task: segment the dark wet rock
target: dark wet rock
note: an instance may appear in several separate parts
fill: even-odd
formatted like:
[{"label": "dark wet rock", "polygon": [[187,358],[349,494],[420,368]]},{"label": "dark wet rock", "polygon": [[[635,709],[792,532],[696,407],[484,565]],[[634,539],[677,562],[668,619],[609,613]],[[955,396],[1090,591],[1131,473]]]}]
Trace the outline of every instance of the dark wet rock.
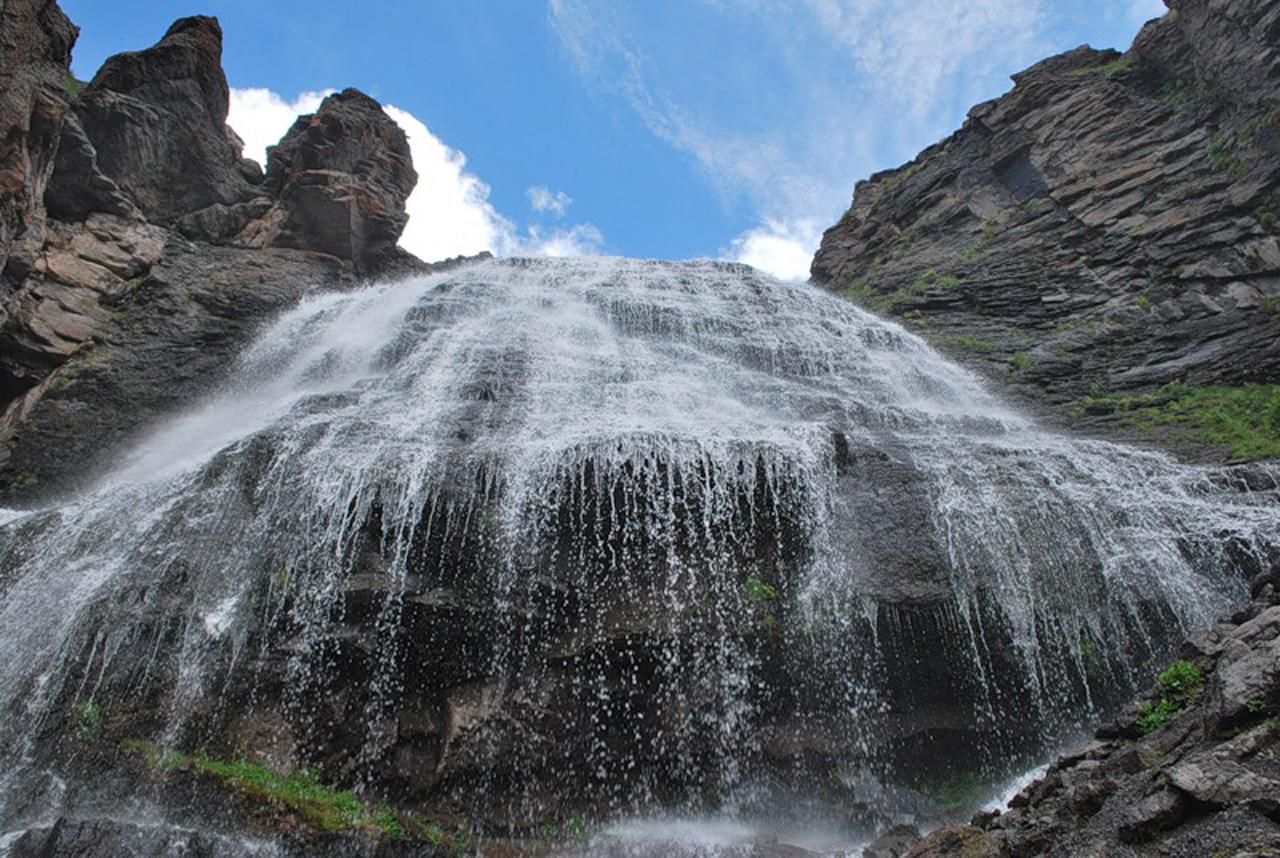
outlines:
[{"label": "dark wet rock", "polygon": [[862,849],[862,858],[901,858],[909,852],[922,838],[921,832],[914,825],[904,824],[899,824],[883,832],[871,843]]},{"label": "dark wet rock", "polygon": [[7,854],[15,858],[49,858],[53,856],[73,856],[77,858],[115,858],[126,855],[143,856],[179,855],[188,858],[220,858],[226,856],[270,856],[277,858],[296,856],[315,856],[319,858],[431,858],[455,853],[426,844],[389,841],[358,832],[346,832],[310,835],[296,832],[261,834],[204,831],[156,822],[136,822],[106,818],[73,819],[59,818],[53,824],[25,830],[11,843]]},{"label": "dark wet rock", "polygon": [[270,148],[264,186],[279,198],[275,206],[241,233],[241,240],[250,246],[274,246],[321,250],[352,262],[359,271],[368,270],[392,251],[408,219],[403,207],[417,180],[405,134],[372,98],[352,88],[326,97],[316,114],[300,117],[278,145]]},{"label": "dark wet rock", "polygon": [[1186,816],[1188,803],[1184,796],[1171,789],[1160,789],[1147,796],[1129,808],[1117,830],[1118,839],[1123,843],[1139,843],[1152,840],[1162,832],[1177,825]]},{"label": "dark wet rock", "polygon": [[[1153,855],[1186,856],[1249,854],[1280,842],[1280,704],[1280,626],[1273,598],[1256,604],[1257,616],[1241,624],[1223,623],[1191,647],[1206,678],[1203,692],[1192,696],[1184,711],[1145,735],[1138,726],[1136,709],[1088,744],[1056,759],[1047,776],[1028,786],[1003,812],[974,821],[997,843],[999,856]],[[958,842],[969,829],[951,829],[939,842]],[[1225,707],[1232,717],[1223,719],[1224,697],[1241,703]],[[1257,682],[1238,685],[1246,673]]]},{"label": "dark wet rock", "polygon": [[[1230,3],[1183,0],[1165,17],[1147,24],[1126,54],[1080,47],[1016,74],[1011,92],[973,108],[962,128],[906,165],[857,183],[851,208],[825,235],[811,269],[816,280],[866,306],[898,317],[931,343],[1007,386],[1030,404],[1074,424],[1128,434],[1114,403],[1081,404],[1085,396],[1150,391],[1170,381],[1203,384],[1275,381],[1280,373],[1280,99],[1276,86],[1280,8],[1265,0]],[[1216,454],[1195,446],[1179,450],[1195,457]]]}]

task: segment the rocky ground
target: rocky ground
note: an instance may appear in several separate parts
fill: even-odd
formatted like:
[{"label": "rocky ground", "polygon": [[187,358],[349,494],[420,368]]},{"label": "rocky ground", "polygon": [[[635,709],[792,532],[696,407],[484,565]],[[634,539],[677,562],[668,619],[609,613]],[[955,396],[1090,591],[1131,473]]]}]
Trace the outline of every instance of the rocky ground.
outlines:
[{"label": "rocky ground", "polygon": [[[1169,0],[1169,14],[1146,25],[1125,54],[1083,47],[1045,60],[1017,75],[1011,92],[973,108],[962,128],[905,165],[857,183],[851,208],[826,234],[811,267],[816,280],[870,309],[897,317],[939,347],[1064,424],[1151,440],[1196,458],[1254,458],[1280,455],[1280,264],[1280,8],[1268,0]],[[1240,420],[1230,428],[1212,412],[1224,410]]]},{"label": "rocky ground", "polygon": [[943,828],[922,839],[909,825],[889,830],[864,853],[865,858],[944,858],[1023,858],[1027,856],[1206,856],[1243,858],[1280,854],[1280,569],[1257,575],[1252,583],[1253,601],[1248,607],[1184,644],[1182,653],[1153,690],[1126,715],[1099,730],[1094,741],[1057,759],[1043,776],[1020,792],[1003,812],[981,813],[968,825]]},{"label": "rocky ground", "polygon": [[262,323],[311,288],[354,285],[365,278],[433,269],[395,246],[407,219],[403,204],[417,181],[405,135],[374,100],[352,88],[328,97],[315,115],[300,117],[262,167],[241,155],[242,143],[227,125],[228,87],[221,65],[221,29],[213,17],[182,18],[151,48],[110,57],[90,82],[75,81],[68,65],[78,30],[52,0],[8,0],[0,18],[0,262],[0,494],[6,505],[26,503],[91,477],[154,417],[206,392],[232,369],[232,356]]}]

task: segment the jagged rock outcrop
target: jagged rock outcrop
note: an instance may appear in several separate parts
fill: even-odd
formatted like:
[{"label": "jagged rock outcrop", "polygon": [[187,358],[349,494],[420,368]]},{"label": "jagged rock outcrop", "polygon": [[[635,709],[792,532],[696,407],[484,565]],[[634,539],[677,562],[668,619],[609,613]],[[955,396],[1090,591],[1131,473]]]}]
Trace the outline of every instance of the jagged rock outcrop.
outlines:
[{"label": "jagged rock outcrop", "polygon": [[[155,46],[142,51],[122,53],[109,58],[72,105],[85,135],[93,147],[101,175],[121,188],[148,221],[167,226],[184,215],[214,204],[230,205],[245,201],[251,192],[251,173],[241,168],[241,142],[226,125],[230,93],[221,64],[222,36],[217,19],[200,16],[178,19]],[[77,174],[55,175],[53,183],[57,197],[72,196]]]},{"label": "jagged rock outcrop", "polygon": [[269,172],[241,156],[242,142],[226,124],[229,91],[221,63],[222,33],[215,17],[180,18],[152,48],[112,56],[84,88],[69,75],[70,52],[78,31],[52,0],[11,0],[0,19],[0,139],[0,271],[0,488],[13,502],[82,481],[155,415],[202,393],[230,371],[231,357],[261,322],[318,285],[354,284],[358,278],[433,269],[395,246],[407,219],[403,206],[416,181],[406,137],[375,100],[352,89],[327,98],[316,115],[301,118],[273,153]]},{"label": "jagged rock outcrop", "polygon": [[41,200],[53,166],[59,131],[66,108],[64,96],[72,46],[79,31],[52,0],[7,0],[0,9],[0,271],[5,268],[12,243],[22,235],[39,240],[43,218]]},{"label": "jagged rock outcrop", "polygon": [[279,199],[261,219],[247,227],[241,238],[250,246],[268,245],[312,249],[321,247],[364,268],[391,251],[408,221],[403,205],[417,180],[405,134],[383,111],[377,102],[357,90],[349,89],[327,97],[316,114],[300,117],[277,146],[270,149],[265,184]]},{"label": "jagged rock outcrop", "polygon": [[[1057,759],[1044,774],[1013,798],[1004,812],[978,814],[971,825],[939,829],[908,850],[899,837],[886,855],[932,858],[956,854],[1011,858],[1035,856],[1139,856],[1268,855],[1280,844],[1280,571],[1273,569],[1254,577],[1252,605],[1185,643],[1181,655],[1194,668],[1178,690],[1167,679],[1126,716],[1098,731],[1096,740]],[[1153,716],[1166,698],[1181,706],[1162,716]]]},{"label": "jagged rock outcrop", "polygon": [[1074,422],[1086,396],[1151,390],[1174,380],[1194,385],[1276,381],[1280,371],[1280,7],[1265,1],[1170,0],[1171,12],[1144,27],[1127,54],[1083,47],[1046,60],[1015,76],[1012,92],[972,109],[962,129],[905,165],[858,183],[850,210],[826,234],[811,268],[815,279],[866,306],[900,317],[930,342]]}]

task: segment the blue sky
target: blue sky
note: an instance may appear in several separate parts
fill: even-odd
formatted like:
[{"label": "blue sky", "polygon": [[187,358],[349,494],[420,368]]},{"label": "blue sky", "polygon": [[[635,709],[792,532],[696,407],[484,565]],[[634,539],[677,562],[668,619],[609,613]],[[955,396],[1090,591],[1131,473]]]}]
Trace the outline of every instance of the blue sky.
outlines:
[{"label": "blue sky", "polygon": [[426,258],[490,249],[503,254],[600,252],[660,258],[719,257],[747,260],[782,276],[802,276],[822,230],[844,211],[856,179],[906,160],[960,125],[969,106],[1009,89],[1008,75],[1047,55],[1082,44],[1126,48],[1142,22],[1163,12],[1161,0],[696,0],[381,0],[376,3],[219,0],[61,0],[64,9],[81,28],[72,69],[87,79],[109,54],[153,44],[176,16],[217,14],[225,31],[224,64],[233,92],[231,122],[253,158],[285,130],[296,111],[313,109],[325,90],[354,85],[389,105],[410,134],[421,179],[403,244]]}]

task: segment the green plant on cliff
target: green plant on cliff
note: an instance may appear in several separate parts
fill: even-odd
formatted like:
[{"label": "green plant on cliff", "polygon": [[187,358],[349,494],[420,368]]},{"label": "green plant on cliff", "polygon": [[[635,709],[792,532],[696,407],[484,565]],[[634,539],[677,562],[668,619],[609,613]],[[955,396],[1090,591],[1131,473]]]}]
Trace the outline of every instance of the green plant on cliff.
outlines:
[{"label": "green plant on cliff", "polygon": [[67,71],[64,80],[64,93],[65,97],[68,102],[75,102],[79,97],[87,85],[87,82],[79,80],[69,71]]},{"label": "green plant on cliff", "polygon": [[1214,135],[1207,149],[1208,160],[1213,168],[1233,176],[1240,174],[1245,169],[1245,162],[1233,151],[1234,147],[1224,134]]},{"label": "green plant on cliff", "polygon": [[1225,446],[1234,458],[1250,460],[1280,458],[1280,384],[1249,384],[1237,386],[1194,386],[1173,382],[1150,394],[1106,394],[1086,397],[1079,402],[1078,413],[1111,414],[1121,424],[1135,427],[1152,435],[1163,434],[1190,442]]},{"label": "green plant on cliff", "polygon": [[1138,59],[1136,55],[1127,53],[1115,59],[1101,64],[1077,69],[1067,72],[1068,76],[1077,77],[1092,75],[1100,75],[1108,77],[1118,77],[1134,71],[1138,65]]},{"label": "green plant on cliff", "polygon": [[963,334],[955,336],[954,341],[957,345],[970,351],[987,352],[991,351],[994,347],[992,343],[968,334]]},{"label": "green plant on cliff", "polygon": [[78,727],[79,738],[86,742],[91,742],[96,739],[100,731],[102,718],[100,705],[89,699],[77,700],[73,707],[73,714]]},{"label": "green plant on cliff", "polygon": [[777,617],[773,609],[773,604],[778,600],[778,591],[774,586],[757,575],[752,574],[742,584],[745,599],[759,619],[761,631],[770,636],[776,631],[778,624]]},{"label": "green plant on cliff", "polygon": [[1144,733],[1150,733],[1164,725],[1198,696],[1204,684],[1204,674],[1191,662],[1179,659],[1173,662],[1159,674],[1157,682],[1160,697],[1155,701],[1142,701],[1138,708],[1138,727]]},{"label": "green plant on cliff", "polygon": [[358,829],[393,838],[403,838],[408,835],[393,811],[385,806],[370,808],[352,791],[339,789],[323,783],[314,771],[299,768],[287,773],[278,772],[262,764],[241,758],[223,760],[210,757],[201,752],[190,755],[175,751],[161,751],[146,742],[128,741],[121,744],[125,750],[140,753],[152,768],[168,771],[184,771],[212,777],[242,797],[288,813],[317,829],[327,831]]}]

